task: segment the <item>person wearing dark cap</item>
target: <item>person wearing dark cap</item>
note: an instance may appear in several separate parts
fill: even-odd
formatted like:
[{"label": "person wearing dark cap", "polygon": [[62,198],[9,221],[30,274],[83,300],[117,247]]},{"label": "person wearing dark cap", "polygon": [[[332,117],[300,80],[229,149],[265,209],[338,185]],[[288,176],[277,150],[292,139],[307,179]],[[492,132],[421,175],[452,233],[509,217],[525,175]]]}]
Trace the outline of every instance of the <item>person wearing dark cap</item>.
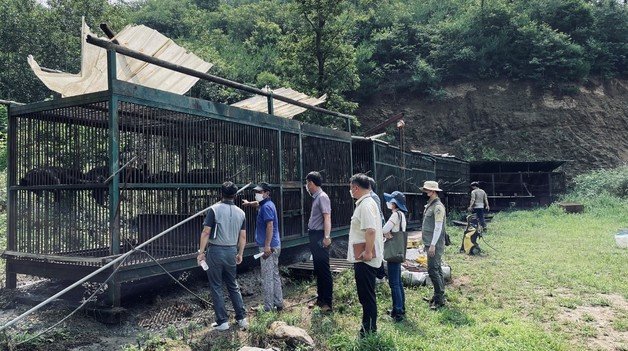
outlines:
[{"label": "person wearing dark cap", "polygon": [[[405,203],[405,194],[395,190],[392,194],[384,193],[384,198],[388,209],[392,211],[391,216],[383,228],[384,238],[388,239],[392,239],[394,235],[402,235],[406,230],[406,218],[405,214],[407,210]],[[401,280],[401,262],[387,262],[388,274],[388,279],[391,292],[393,308],[389,313],[395,322],[401,322],[405,317],[405,294]]]},{"label": "person wearing dark cap", "polygon": [[308,223],[309,246],[312,255],[314,270],[317,281],[317,301],[308,307],[319,306],[323,312],[330,312],[332,309],[333,285],[333,278],[330,270],[329,259],[329,247],[331,243],[331,205],[329,197],[322,189],[322,178],[319,172],[314,171],[307,174],[306,179],[306,190],[313,198],[310,216]]},{"label": "person wearing dark cap", "polygon": [[469,212],[473,212],[482,228],[486,229],[485,215],[485,211],[488,212],[490,208],[487,195],[485,191],[479,187],[479,181],[475,181],[470,184],[472,190],[470,203],[468,209]]},{"label": "person wearing dark cap", "polygon": [[248,323],[246,313],[239,286],[236,280],[236,265],[241,263],[246,242],[245,213],[233,203],[238,189],[234,183],[228,181],[222,184],[221,190],[222,194],[222,201],[211,206],[207,213],[201,235],[197,259],[201,266],[205,260],[209,268],[206,270],[216,319],[212,326],[215,330],[224,331],[229,329],[228,317],[223,298],[223,282],[226,286],[236,315],[237,322],[241,329],[247,329]]},{"label": "person wearing dark cap", "polygon": [[446,215],[444,206],[439,198],[438,194],[441,190],[437,181],[425,181],[423,186],[419,189],[426,194],[429,198],[423,214],[422,231],[422,238],[425,250],[427,253],[428,274],[433,285],[434,293],[431,299],[427,300],[430,304],[430,309],[437,310],[445,305],[445,288],[443,275],[441,265],[441,261],[445,246],[444,224]]},{"label": "person wearing dark cap", "polygon": [[255,239],[260,252],[264,252],[261,261],[261,276],[264,295],[264,311],[271,311],[274,307],[279,311],[283,309],[283,298],[281,281],[281,277],[279,273],[278,260],[280,255],[281,247],[278,223],[278,216],[276,208],[270,196],[271,192],[270,186],[266,183],[262,182],[253,189],[255,192],[255,202],[244,202],[244,205],[257,203],[259,207],[256,222]]}]

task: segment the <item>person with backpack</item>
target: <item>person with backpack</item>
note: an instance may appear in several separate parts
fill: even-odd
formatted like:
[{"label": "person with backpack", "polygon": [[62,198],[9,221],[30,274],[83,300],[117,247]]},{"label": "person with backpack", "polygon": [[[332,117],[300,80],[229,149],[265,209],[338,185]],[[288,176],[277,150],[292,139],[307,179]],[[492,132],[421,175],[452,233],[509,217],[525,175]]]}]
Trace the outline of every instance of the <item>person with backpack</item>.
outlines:
[{"label": "person with backpack", "polygon": [[405,194],[395,190],[392,194],[384,193],[384,197],[387,208],[391,210],[392,214],[383,228],[384,238],[392,244],[392,240],[399,240],[404,243],[403,254],[401,257],[392,257],[387,260],[388,276],[388,280],[391,291],[392,301],[392,307],[390,314],[395,322],[401,322],[405,317],[405,295],[403,285],[401,279],[401,265],[405,256],[405,251],[407,243],[406,230],[406,218],[405,214],[407,210],[405,203]]}]

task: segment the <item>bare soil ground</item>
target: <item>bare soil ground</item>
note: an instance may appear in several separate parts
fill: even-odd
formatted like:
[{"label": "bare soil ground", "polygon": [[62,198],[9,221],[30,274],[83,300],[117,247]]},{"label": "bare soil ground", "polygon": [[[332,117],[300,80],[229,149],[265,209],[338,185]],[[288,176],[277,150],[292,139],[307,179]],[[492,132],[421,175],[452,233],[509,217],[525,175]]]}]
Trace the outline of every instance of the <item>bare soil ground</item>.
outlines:
[{"label": "bare soil ground", "polygon": [[576,296],[566,289],[562,289],[548,297],[551,300],[575,301],[582,300],[583,304],[559,303],[561,307],[556,318],[563,328],[576,328],[579,340],[573,340],[574,344],[585,345],[592,350],[612,350],[623,351],[628,350],[628,329],[624,327],[617,327],[616,323],[628,321],[628,302],[623,296],[616,294],[598,294],[584,297]]},{"label": "bare soil ground", "polygon": [[[153,335],[182,337],[180,333],[186,333],[185,338],[191,344],[203,344],[208,348],[216,339],[215,333],[210,330],[210,324],[214,321],[213,310],[198,298],[176,285],[169,285],[142,292],[123,301],[123,306],[126,310],[120,323],[112,325],[106,325],[80,311],[58,327],[42,336],[41,340],[19,345],[15,344],[59,321],[77,306],[80,293],[72,293],[69,300],[59,300],[21,321],[9,332],[13,350],[44,350],[107,351],[120,350],[127,345],[138,345]],[[18,276],[19,285],[17,290],[0,289],[0,324],[4,324],[62,288],[58,282],[26,276]],[[237,275],[247,309],[260,304],[261,288],[259,281],[259,267]],[[306,305],[308,282],[293,281],[284,278],[285,302],[287,307]],[[210,301],[206,278],[201,274],[183,274],[182,283],[193,292],[206,300]],[[248,335],[231,327],[228,338],[246,345]],[[299,290],[300,294],[293,294],[294,290]],[[228,310],[232,306],[227,299]],[[223,332],[221,342],[226,338]],[[306,294],[302,294],[305,287]]]},{"label": "bare soil ground", "polygon": [[[361,104],[356,114],[362,124],[360,131],[364,131],[403,111],[406,124],[405,139],[412,149],[437,153],[450,153],[466,159],[535,160],[559,159],[570,160],[564,167],[568,174],[580,173],[590,169],[617,167],[628,162],[628,87],[628,81],[620,79],[605,81],[592,80],[578,87],[570,87],[573,93],[569,94],[539,88],[524,82],[492,81],[456,84],[443,88],[443,97],[436,101],[426,96],[404,93],[377,96]],[[398,134],[393,126],[388,129],[387,138],[396,139]]]}]

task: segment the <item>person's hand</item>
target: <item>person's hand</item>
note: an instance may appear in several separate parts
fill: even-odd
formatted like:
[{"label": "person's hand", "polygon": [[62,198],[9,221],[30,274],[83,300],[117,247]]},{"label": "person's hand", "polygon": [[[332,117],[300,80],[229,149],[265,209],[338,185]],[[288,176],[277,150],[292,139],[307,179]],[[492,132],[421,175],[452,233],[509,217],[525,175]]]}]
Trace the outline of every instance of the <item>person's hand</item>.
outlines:
[{"label": "person's hand", "polygon": [[205,260],[205,258],[206,258],[204,253],[198,253],[197,257],[197,261],[199,264],[200,266],[200,262]]},{"label": "person's hand", "polygon": [[472,212],[472,207],[468,207],[468,211],[471,212]]},{"label": "person's hand", "polygon": [[242,263],[243,258],[241,254],[237,254],[236,257],[236,264],[238,265]]},{"label": "person's hand", "polygon": [[371,261],[373,257],[372,252],[368,252],[365,250],[362,255],[362,260],[366,262]]},{"label": "person's hand", "polygon": [[489,210],[490,212],[490,208],[488,205],[486,208],[487,213]]},{"label": "person's hand", "polygon": [[264,255],[261,257],[264,259],[266,259],[271,256],[272,252],[271,248],[269,246],[265,246],[264,249]]},{"label": "person's hand", "polygon": [[385,233],[384,236],[386,239],[392,239],[393,237],[393,235],[389,232],[390,233]]},{"label": "person's hand", "polygon": [[242,199],[242,205],[246,207],[248,206],[252,206],[253,204],[253,202],[251,202],[245,199]]},{"label": "person's hand", "polygon": [[436,249],[434,245],[431,245],[428,250],[428,256],[430,257],[434,257],[435,255],[435,253]]},{"label": "person's hand", "polygon": [[322,242],[323,243],[323,247],[325,247],[325,248],[330,246],[331,242],[331,238],[324,238]]}]

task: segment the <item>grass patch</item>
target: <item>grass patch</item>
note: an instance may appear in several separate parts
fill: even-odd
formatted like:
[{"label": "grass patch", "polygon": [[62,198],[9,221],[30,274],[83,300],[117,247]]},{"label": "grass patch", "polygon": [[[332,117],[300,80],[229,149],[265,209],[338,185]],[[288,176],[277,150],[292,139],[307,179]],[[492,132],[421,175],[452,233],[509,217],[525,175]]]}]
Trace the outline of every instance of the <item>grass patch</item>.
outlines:
[{"label": "grass patch", "polygon": [[[616,294],[628,299],[628,283],[625,279],[625,269],[628,265],[626,251],[616,247],[613,236],[621,228],[628,226],[628,200],[604,194],[595,198],[582,199],[587,210],[582,214],[566,214],[557,206],[527,211],[517,211],[497,214],[486,239],[496,250],[484,245],[485,255],[478,257],[456,254],[462,234],[462,229],[452,229],[453,245],[448,248],[444,258],[452,267],[454,279],[464,278],[465,283],[447,285],[448,307],[436,312],[430,310],[422,298],[431,296],[431,288],[406,288],[407,322],[393,323],[386,313],[391,304],[389,288],[383,283],[377,286],[379,316],[378,323],[378,340],[370,341],[382,349],[401,350],[582,350],[591,348],[587,340],[600,336],[592,315],[577,326],[563,318],[564,314],[584,306],[608,307],[612,303],[601,294]],[[335,279],[335,312],[327,327],[315,326],[314,319],[310,331],[323,349],[336,350],[368,349],[370,344],[361,344],[357,339],[361,312],[351,271]],[[626,330],[626,318],[614,318],[613,328],[618,331]]]}]

